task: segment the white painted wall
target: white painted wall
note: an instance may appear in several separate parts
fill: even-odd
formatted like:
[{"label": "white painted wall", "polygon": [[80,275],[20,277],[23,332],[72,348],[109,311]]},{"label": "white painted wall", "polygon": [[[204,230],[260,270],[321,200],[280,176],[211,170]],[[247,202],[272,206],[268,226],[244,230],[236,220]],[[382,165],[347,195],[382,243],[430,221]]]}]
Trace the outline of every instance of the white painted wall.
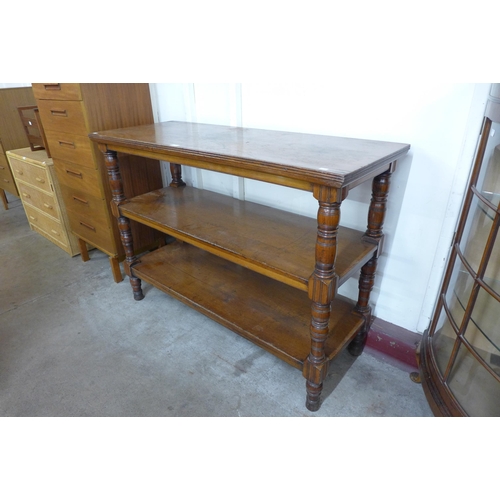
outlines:
[{"label": "white painted wall", "polygon": [[[412,147],[408,156],[401,161],[393,177],[385,226],[386,244],[381,257],[372,300],[377,317],[412,331],[422,332],[428,325],[440,284],[448,251],[473,157],[490,84],[394,83],[369,81],[353,83],[263,84],[150,84],[158,121],[178,120],[375,139],[410,143]],[[316,218],[317,204],[310,193],[200,170],[184,167],[186,183],[254,201]],[[367,183],[354,189],[342,206],[342,224],[359,229],[365,229],[370,187]],[[340,289],[342,294],[355,298],[357,293],[357,282],[351,280]]]},{"label": "white painted wall", "polygon": [[0,83],[0,88],[10,88],[31,86],[31,83]]}]

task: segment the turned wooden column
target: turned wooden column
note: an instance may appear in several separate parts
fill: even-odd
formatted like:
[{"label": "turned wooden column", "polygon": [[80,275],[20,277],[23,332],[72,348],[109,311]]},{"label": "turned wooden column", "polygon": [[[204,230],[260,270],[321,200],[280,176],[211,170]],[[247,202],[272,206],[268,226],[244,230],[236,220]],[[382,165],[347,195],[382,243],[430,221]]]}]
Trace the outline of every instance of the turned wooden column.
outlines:
[{"label": "turned wooden column", "polygon": [[123,185],[118,162],[117,152],[105,149],[103,152],[110,186],[112,195],[111,208],[112,214],[117,218],[119,231],[126,256],[124,267],[125,272],[129,277],[133,292],[134,300],[142,300],[144,297],[141,286],[141,280],[133,275],[133,265],[139,261],[134,253],[132,234],[130,224],[130,220],[120,214],[119,206],[125,203],[127,200],[124,194]]},{"label": "turned wooden column", "polygon": [[174,163],[170,163],[170,170],[172,178],[172,182],[168,185],[171,187],[182,187],[186,185],[184,181],[182,179],[182,167],[180,164]]},{"label": "turned wooden column", "polygon": [[375,276],[378,258],[382,251],[383,241],[384,237],[383,232],[383,226],[387,205],[387,200],[390,184],[391,175],[395,168],[397,162],[393,162],[388,170],[373,179],[372,188],[372,196],[369,209],[367,229],[363,237],[365,241],[377,244],[377,249],[371,259],[362,267],[359,280],[359,290],[358,299],[355,310],[364,317],[365,321],[363,328],[348,346],[348,351],[355,356],[359,356],[362,352],[366,343],[367,336],[371,323],[371,308],[369,304],[370,295],[374,285]]},{"label": "turned wooden column", "polygon": [[315,269],[308,282],[308,295],[312,302],[311,309],[311,322],[310,326],[311,348],[310,353],[304,365],[303,374],[306,379],[306,389],[307,393],[306,406],[310,411],[317,411],[320,406],[320,397],[328,367],[328,363],[324,349],[329,330],[329,324],[331,303],[336,294],[338,285],[338,277],[335,272],[335,262],[337,247],[337,236],[340,219],[341,190],[324,186],[314,186],[313,194],[319,202],[319,206],[317,218],[318,225],[315,255],[316,259]]}]

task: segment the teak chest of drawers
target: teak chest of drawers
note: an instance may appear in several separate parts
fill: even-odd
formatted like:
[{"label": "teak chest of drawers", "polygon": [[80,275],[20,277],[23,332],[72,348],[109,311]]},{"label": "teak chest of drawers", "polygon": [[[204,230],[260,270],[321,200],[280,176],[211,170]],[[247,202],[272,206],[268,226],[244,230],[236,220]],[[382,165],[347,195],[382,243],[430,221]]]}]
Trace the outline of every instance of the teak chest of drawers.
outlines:
[{"label": "teak chest of drawers", "polygon": [[60,188],[54,173],[53,161],[47,155],[45,150],[32,151],[29,147],[6,152],[16,184],[31,228],[45,237],[72,256],[80,253],[78,240],[71,232],[61,196]]},{"label": "teak chest of drawers", "polygon": [[8,204],[5,192],[6,191],[18,197],[19,195],[16,184],[11,172],[6,154],[6,151],[27,147],[29,143],[19,116],[18,107],[35,105],[35,100],[32,87],[16,87],[14,88],[6,88],[0,89],[0,197],[2,200],[4,208],[8,210]]},{"label": "teak chest of drawers", "polygon": [[[405,144],[179,122],[167,122],[153,125],[97,132],[90,135],[104,153],[113,197],[113,211],[118,220],[126,256],[126,268],[136,301],[142,299],[141,279],[154,285],[243,336],[300,370],[306,379],[306,407],[312,411],[319,409],[322,386],[330,362],[346,345],[353,356],[362,353],[371,319],[369,300],[383,237],[382,231],[390,177],[398,161],[411,147]],[[318,201],[317,225],[312,219],[253,203],[185,186],[181,176],[181,164],[192,166],[310,191]],[[170,186],[131,198],[124,192],[118,153],[127,153],[171,162],[173,180]],[[340,227],[340,206],[351,188],[372,179],[372,193],[366,233]],[[134,255],[130,221],[135,221],[175,237],[177,241],[138,258]],[[338,286],[360,271],[358,301],[353,303],[337,294]]]},{"label": "teak chest of drawers", "polygon": [[[120,240],[118,226],[111,214],[109,205],[111,197],[102,156],[88,138],[90,132],[97,129],[121,127],[154,123],[148,84],[60,83],[33,83],[33,89],[39,110],[41,122],[45,133],[66,207],[71,229],[81,242],[87,242],[108,255],[115,282],[123,280],[119,265],[125,256]],[[131,197],[163,186],[159,161],[127,156],[122,159],[124,166],[124,172],[133,171],[133,183],[129,175],[124,175],[124,189]],[[136,252],[158,245],[159,234],[144,226],[137,225],[133,227]],[[82,258],[88,260],[86,245],[81,244]]]}]

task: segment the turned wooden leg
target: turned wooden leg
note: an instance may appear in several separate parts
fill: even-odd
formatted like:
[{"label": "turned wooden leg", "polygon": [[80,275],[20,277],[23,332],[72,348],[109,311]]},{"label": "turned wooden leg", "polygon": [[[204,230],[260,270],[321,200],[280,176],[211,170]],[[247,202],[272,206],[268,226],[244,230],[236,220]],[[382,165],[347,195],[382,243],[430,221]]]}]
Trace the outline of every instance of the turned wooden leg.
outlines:
[{"label": "turned wooden leg", "polygon": [[306,379],[306,407],[311,411],[317,411],[320,406],[320,397],[323,386],[323,382],[327,374],[328,364],[324,348],[329,331],[329,324],[331,304],[337,290],[338,278],[335,272],[335,262],[337,243],[337,237],[340,215],[341,194],[339,190],[331,188],[316,186],[314,190],[314,196],[319,200],[317,241],[316,245],[316,260],[315,269],[308,283],[308,296],[312,300],[311,311],[311,323],[310,327],[311,349],[308,357],[304,364],[303,374]]},{"label": "turned wooden leg", "polygon": [[143,299],[144,297],[141,285],[141,280],[133,275],[133,265],[137,263],[138,260],[133,251],[133,242],[129,219],[120,215],[118,218],[118,225],[120,232],[122,244],[125,250],[126,258],[124,265],[125,272],[129,276],[131,285],[133,292],[134,299],[138,301]]},{"label": "turned wooden leg", "polygon": [[[130,220],[120,214],[119,206],[127,201],[124,194],[122,181],[116,152],[108,150],[103,151],[105,158],[105,163],[108,173],[108,177],[112,194],[112,199],[111,208],[113,215],[117,218],[122,244],[124,248],[126,257],[124,264],[125,273],[129,276],[135,300],[142,300],[144,297],[141,286],[141,280],[133,275],[133,266],[139,261],[134,253],[132,232],[130,226]],[[122,277],[117,260],[115,265],[110,259],[114,277],[116,282],[117,273]]]},{"label": "turned wooden leg", "polygon": [[90,257],[89,257],[87,245],[85,241],[79,238],[78,240],[78,244],[81,256],[83,262],[86,262],[90,260]]},{"label": "turned wooden leg", "polygon": [[2,189],[0,189],[0,198],[2,199],[3,205],[5,210],[8,210],[8,201],[4,190]]},{"label": "turned wooden leg", "polygon": [[174,187],[181,187],[186,185],[184,181],[182,179],[182,168],[180,164],[172,163],[170,163],[170,170],[172,178],[172,181],[169,186]]},{"label": "turned wooden leg", "polygon": [[395,161],[388,170],[382,174],[374,178],[372,185],[372,197],[369,210],[367,230],[362,238],[366,241],[377,244],[377,248],[374,255],[363,267],[360,274],[358,301],[356,305],[355,310],[364,317],[365,321],[363,328],[348,346],[348,350],[353,356],[358,356],[363,352],[371,322],[371,308],[369,304],[370,295],[374,285],[375,276],[378,258],[382,250],[383,238],[383,225],[385,217],[391,175],[395,168]]},{"label": "turned wooden leg", "polygon": [[350,354],[354,356],[358,356],[362,354],[366,343],[368,333],[371,323],[371,308],[369,305],[369,300],[370,294],[373,288],[376,268],[377,266],[377,258],[375,257],[365,264],[361,270],[359,282],[359,290],[358,301],[356,305],[355,310],[363,316],[365,320],[363,327],[353,340],[349,344],[347,349]]}]

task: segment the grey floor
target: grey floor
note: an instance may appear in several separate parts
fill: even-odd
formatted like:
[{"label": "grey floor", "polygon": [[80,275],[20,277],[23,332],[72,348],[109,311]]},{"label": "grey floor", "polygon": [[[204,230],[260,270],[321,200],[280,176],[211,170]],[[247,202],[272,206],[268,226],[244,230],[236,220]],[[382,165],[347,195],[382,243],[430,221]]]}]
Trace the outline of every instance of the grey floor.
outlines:
[{"label": "grey floor", "polygon": [[305,381],[300,372],[237,335],[150,286],[144,283],[145,300],[134,302],[127,278],[119,284],[114,283],[106,255],[96,250],[90,252],[91,260],[83,264],[79,256],[73,258],[30,229],[20,200],[8,195],[11,202],[7,211],[0,210],[0,416],[118,417],[163,416],[229,417],[370,416],[415,417],[432,415],[421,387],[410,380],[408,369],[367,350],[356,360],[345,352],[333,363],[325,383],[323,405],[317,413],[309,413],[305,407]]}]

